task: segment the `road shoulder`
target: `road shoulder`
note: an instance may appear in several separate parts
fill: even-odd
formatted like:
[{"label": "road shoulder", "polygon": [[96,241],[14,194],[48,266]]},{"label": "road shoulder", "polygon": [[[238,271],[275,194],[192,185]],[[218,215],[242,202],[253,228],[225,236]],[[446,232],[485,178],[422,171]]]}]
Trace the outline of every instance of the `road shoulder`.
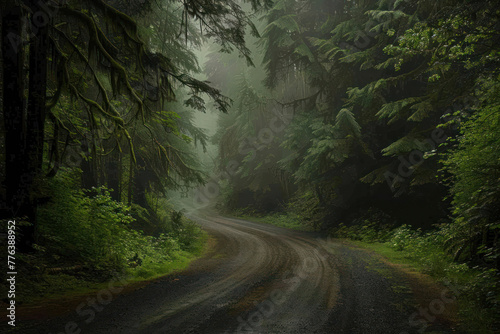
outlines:
[{"label": "road shoulder", "polygon": [[419,314],[408,321],[415,324],[420,323],[423,327],[424,321],[428,324],[437,323],[441,323],[450,328],[458,328],[460,322],[459,313],[459,305],[457,298],[460,294],[460,290],[450,282],[440,282],[429,275],[422,272],[407,262],[395,251],[387,249],[381,249],[379,245],[375,245],[371,243],[353,241],[349,240],[341,239],[340,242],[348,247],[357,249],[363,251],[369,256],[380,261],[404,277],[405,281],[409,284]]}]

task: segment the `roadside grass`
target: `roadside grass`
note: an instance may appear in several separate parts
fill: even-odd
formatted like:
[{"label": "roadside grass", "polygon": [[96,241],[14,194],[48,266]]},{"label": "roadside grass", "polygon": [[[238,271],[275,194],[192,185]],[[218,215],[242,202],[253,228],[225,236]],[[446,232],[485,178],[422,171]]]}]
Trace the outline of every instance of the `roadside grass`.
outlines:
[{"label": "roadside grass", "polygon": [[[37,221],[37,240],[32,253],[16,253],[17,276],[19,289],[16,293],[16,301],[17,305],[37,303],[45,300],[83,294],[100,288],[113,279],[126,277],[126,281],[130,283],[153,279],[186,268],[191,261],[201,256],[207,246],[208,236],[199,226],[174,209],[167,199],[153,194],[147,194],[147,209],[135,204],[129,206],[112,198],[110,189],[103,187],[81,190],[79,186],[79,170],[61,170],[59,175],[41,184],[44,195],[51,199],[39,207]],[[7,247],[1,247],[1,252],[6,252]]]},{"label": "roadside grass", "polygon": [[200,229],[198,235],[192,244],[189,251],[180,250],[171,254],[172,261],[157,263],[151,263],[148,265],[143,265],[133,270],[129,270],[130,274],[134,279],[135,281],[139,281],[147,279],[153,279],[186,269],[192,261],[200,257],[206,253],[207,247],[208,234]]},{"label": "roadside grass", "polygon": [[23,271],[23,275],[18,275],[19,283],[19,288],[16,294],[16,302],[20,305],[34,305],[44,303],[48,301],[63,299],[70,299],[91,294],[100,290],[108,288],[110,281],[115,281],[114,286],[120,287],[152,280],[186,269],[191,262],[201,257],[207,252],[208,245],[207,241],[208,237],[207,232],[201,231],[191,246],[190,251],[178,250],[170,254],[170,260],[156,263],[145,263],[134,268],[126,268],[119,273],[111,274],[107,269],[97,270],[94,268],[85,268],[80,272],[76,272],[66,273],[62,272],[53,274],[45,272],[33,271]]},{"label": "roadside grass", "polygon": [[392,263],[428,275],[437,281],[446,285],[451,283],[459,292],[457,297],[460,321],[459,325],[461,330],[473,333],[499,333],[500,317],[498,311],[500,304],[500,293],[499,274],[496,270],[454,261],[453,257],[443,249],[444,237],[439,230],[425,233],[419,230],[415,230],[405,225],[393,230],[388,229],[385,231],[377,229],[375,225],[366,224],[362,226],[355,226],[349,227],[341,226],[333,231],[333,236],[345,239],[357,246],[373,251],[382,256]]}]

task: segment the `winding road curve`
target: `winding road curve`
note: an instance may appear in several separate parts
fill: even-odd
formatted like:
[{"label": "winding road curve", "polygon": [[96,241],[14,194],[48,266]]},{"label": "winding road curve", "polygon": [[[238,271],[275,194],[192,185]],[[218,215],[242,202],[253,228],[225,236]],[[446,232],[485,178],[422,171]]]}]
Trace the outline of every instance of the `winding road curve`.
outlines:
[{"label": "winding road curve", "polygon": [[[133,291],[115,296],[109,303],[96,309],[94,316],[82,308],[55,319],[35,323],[23,329],[23,333],[89,333],[93,334],[128,333],[204,333],[283,333],[287,334],[328,333],[412,333],[425,332],[444,333],[455,332],[450,324],[428,310],[429,305],[418,305],[407,276],[365,251],[334,240],[328,240],[313,233],[296,232],[268,225],[229,218],[199,215],[191,217],[210,233],[211,248],[207,255],[193,262],[185,271],[167,276]],[[442,294],[433,305],[435,313],[444,313],[438,307],[451,305],[451,299]]]}]

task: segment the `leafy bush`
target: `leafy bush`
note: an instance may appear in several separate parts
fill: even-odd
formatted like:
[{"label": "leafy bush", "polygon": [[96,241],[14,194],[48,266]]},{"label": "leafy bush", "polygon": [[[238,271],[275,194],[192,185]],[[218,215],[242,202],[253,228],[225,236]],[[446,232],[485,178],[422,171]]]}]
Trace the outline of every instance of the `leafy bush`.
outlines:
[{"label": "leafy bush", "polygon": [[347,225],[341,224],[330,232],[334,236],[340,238],[345,238],[353,240],[357,240],[367,242],[386,242],[391,236],[392,232],[389,226],[381,226],[377,223],[366,220],[359,225],[345,226]]},{"label": "leafy bush", "polygon": [[86,262],[96,267],[111,267],[118,268],[123,266],[126,260],[123,241],[128,235],[127,225],[133,221],[127,206],[111,199],[109,191],[105,187],[95,188],[87,192],[80,190],[74,186],[76,176],[74,171],[69,171],[49,181],[46,190],[52,200],[39,208],[38,225],[38,231],[42,245],[50,254],[73,261],[78,260]]},{"label": "leafy bush", "polygon": [[325,211],[321,208],[318,197],[313,194],[310,190],[295,197],[288,203],[287,208],[287,212],[292,213],[294,218],[301,224],[306,224],[311,227],[315,229],[322,228],[323,226],[325,215]]},{"label": "leafy bush", "polygon": [[500,131],[498,131],[500,124],[500,83],[497,77],[482,80],[478,93],[480,106],[474,110],[472,116],[466,117],[461,124],[461,136],[457,139],[448,140],[450,144],[455,144],[454,148],[443,159],[445,170],[453,175],[449,180],[453,211],[456,218],[447,243],[449,248],[454,254],[455,259],[466,258],[488,263],[500,270],[500,242],[498,236],[500,232],[500,189],[499,185],[500,173]]},{"label": "leafy bush", "polygon": [[104,271],[109,273],[125,269],[141,277],[148,277],[163,273],[179,258],[187,259],[194,253],[199,253],[203,245],[202,231],[198,226],[184,218],[181,213],[170,210],[167,206],[157,205],[158,210],[152,215],[142,208],[136,206],[134,210],[142,218],[161,217],[163,226],[159,230],[163,232],[156,236],[146,235],[143,231],[134,228],[135,219],[131,213],[131,208],[111,198],[109,190],[105,187],[94,188],[88,191],[79,190],[78,184],[79,172],[74,170],[65,170],[56,177],[48,181],[44,190],[50,201],[40,207],[38,221],[39,244],[36,246],[39,251],[57,263],[84,263],[91,268]]},{"label": "leafy bush", "polygon": [[414,230],[408,225],[403,225],[394,230],[392,237],[390,241],[391,246],[396,250],[401,251],[410,248],[416,242],[417,238],[421,236],[421,230]]}]

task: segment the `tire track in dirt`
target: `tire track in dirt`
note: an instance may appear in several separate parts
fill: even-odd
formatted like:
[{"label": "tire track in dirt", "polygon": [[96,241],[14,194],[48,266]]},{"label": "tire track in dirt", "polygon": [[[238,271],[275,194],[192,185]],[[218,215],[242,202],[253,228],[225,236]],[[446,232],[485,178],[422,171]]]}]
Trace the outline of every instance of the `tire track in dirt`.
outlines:
[{"label": "tire track in dirt", "polygon": [[[409,286],[407,279],[396,270],[368,253],[334,240],[327,240],[314,233],[297,232],[273,226],[217,216],[206,216],[198,215],[190,218],[196,221],[212,236],[212,249],[202,258],[195,261],[184,271],[169,275],[139,289],[119,296],[96,315],[92,322],[86,324],[74,313],[24,328],[23,333],[63,333],[65,324],[71,321],[79,323],[83,333],[101,334],[120,333],[204,333],[267,333],[304,334],[313,333],[415,333],[419,330],[408,321],[416,309],[415,300],[405,287]],[[434,327],[443,332],[453,331],[437,322]],[[404,293],[396,291],[395,286],[400,287]]]}]

